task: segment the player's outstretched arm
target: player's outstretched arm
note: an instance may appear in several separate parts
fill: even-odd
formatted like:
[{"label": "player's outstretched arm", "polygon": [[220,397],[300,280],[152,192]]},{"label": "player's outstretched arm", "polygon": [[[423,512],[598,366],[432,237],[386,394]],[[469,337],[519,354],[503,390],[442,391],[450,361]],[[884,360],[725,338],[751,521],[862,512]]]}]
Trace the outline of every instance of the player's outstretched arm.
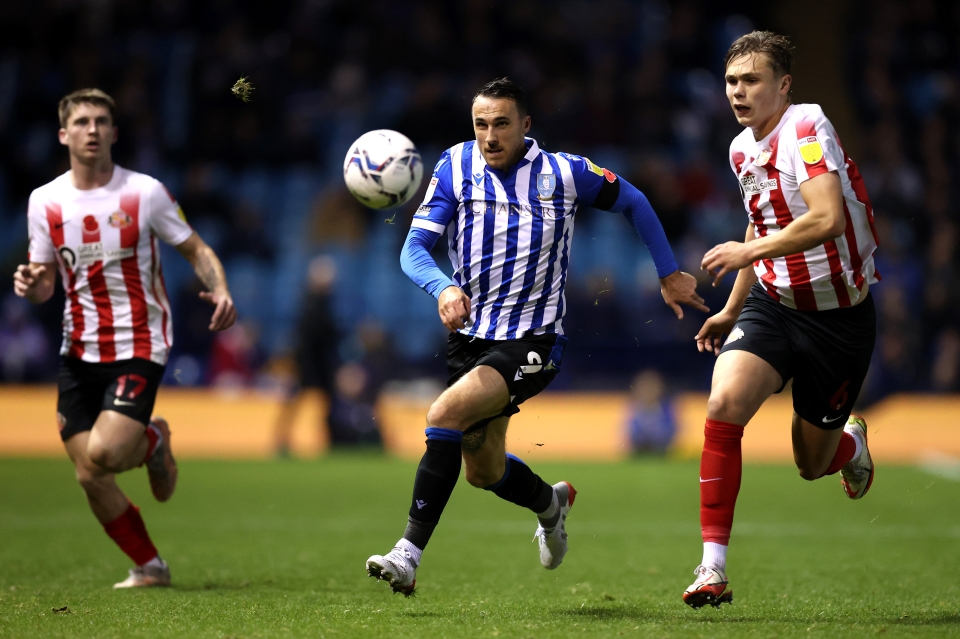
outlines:
[{"label": "player's outstretched arm", "polygon": [[211,331],[222,331],[231,327],[237,319],[237,313],[230,294],[224,270],[220,261],[213,250],[194,232],[182,243],[175,247],[191,265],[201,281],[209,290],[200,293],[200,297],[215,307],[209,327]]},{"label": "player's outstretched arm", "polygon": [[839,176],[833,172],[827,172],[800,183],[799,191],[808,208],[807,212],[797,218],[780,231],[749,243],[729,242],[716,246],[705,255],[701,267],[714,275],[714,287],[728,273],[736,271],[758,260],[785,256],[803,252],[821,245],[843,234],[846,227],[846,220],[843,208],[843,195]]},{"label": "player's outstretched arm", "polygon": [[[723,309],[718,313],[708,318],[695,337],[699,352],[707,351],[719,355],[724,338],[732,329],[743,307],[751,287],[756,280],[756,275],[752,268],[747,267],[740,268],[733,288]],[[755,240],[754,224],[750,223],[747,228],[744,241],[745,245]]]},{"label": "player's outstretched arm", "polygon": [[55,263],[32,263],[19,265],[13,277],[14,281],[14,291],[17,296],[22,297],[33,303],[38,304],[45,302],[50,299],[54,291],[56,272]]},{"label": "player's outstretched arm", "polygon": [[[696,292],[696,280],[692,275],[680,271],[660,221],[645,195],[639,190],[621,177],[617,176],[612,188],[620,188],[614,202],[608,210],[621,212],[638,232],[650,252],[660,278],[662,295],[665,302],[672,309],[679,319],[683,319],[684,315],[681,305],[686,305],[704,312],[709,312],[709,308],[705,306],[704,301]],[[614,199],[602,191],[598,199],[605,197]]]}]

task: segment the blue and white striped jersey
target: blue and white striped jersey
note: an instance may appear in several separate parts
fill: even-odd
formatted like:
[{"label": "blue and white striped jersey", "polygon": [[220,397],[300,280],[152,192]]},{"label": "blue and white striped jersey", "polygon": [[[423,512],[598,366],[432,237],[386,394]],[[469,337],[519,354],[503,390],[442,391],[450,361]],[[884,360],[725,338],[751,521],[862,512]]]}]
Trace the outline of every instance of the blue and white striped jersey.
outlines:
[{"label": "blue and white striped jersey", "polygon": [[615,182],[617,176],[580,156],[542,151],[534,139],[526,138],[527,154],[506,172],[488,167],[474,141],[464,142],[444,151],[434,171],[424,199],[411,226],[440,234],[447,231],[449,255],[454,271],[453,280],[471,300],[471,319],[461,333],[486,339],[514,339],[530,334],[561,333],[565,308],[564,290],[571,253],[575,216],[580,206],[593,204],[604,182]]}]

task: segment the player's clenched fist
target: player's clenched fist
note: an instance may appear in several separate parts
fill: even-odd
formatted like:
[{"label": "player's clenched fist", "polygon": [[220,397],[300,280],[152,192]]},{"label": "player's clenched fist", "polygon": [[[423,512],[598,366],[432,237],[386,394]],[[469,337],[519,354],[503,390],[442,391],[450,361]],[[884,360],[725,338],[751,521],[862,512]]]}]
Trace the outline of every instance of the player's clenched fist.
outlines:
[{"label": "player's clenched fist", "polygon": [[44,277],[47,273],[47,267],[41,264],[35,264],[23,265],[18,266],[16,271],[13,276],[14,282],[14,291],[16,295],[29,299],[31,301],[43,301],[46,291],[41,289],[49,288],[47,284],[48,277]]},{"label": "player's clenched fist", "polygon": [[438,299],[438,310],[443,325],[451,331],[455,331],[465,327],[470,315],[470,299],[458,286],[449,286],[442,291]]}]

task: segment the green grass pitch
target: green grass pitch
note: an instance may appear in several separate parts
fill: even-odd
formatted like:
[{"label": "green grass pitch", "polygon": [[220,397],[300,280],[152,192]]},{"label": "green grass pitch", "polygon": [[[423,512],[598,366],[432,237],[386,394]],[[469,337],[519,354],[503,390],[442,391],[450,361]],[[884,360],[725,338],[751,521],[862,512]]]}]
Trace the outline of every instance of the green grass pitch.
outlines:
[{"label": "green grass pitch", "polygon": [[153,502],[143,470],[124,474],[121,482],[141,509],[158,548],[173,568],[173,588],[114,592],[110,586],[124,577],[130,564],[95,523],[66,460],[0,459],[0,637],[708,637],[769,637],[960,636],[960,484],[904,467],[880,466],[872,492],[859,503],[845,499],[836,477],[805,483],[792,467],[752,465],[745,469],[729,563],[734,605],[692,611],[679,598],[700,558],[696,462],[634,461],[616,464],[534,464],[547,481],[570,480],[580,492],[568,522],[571,551],[558,571],[539,567],[533,515],[461,481],[418,571],[418,596],[406,600],[363,574],[366,556],[387,551],[402,533],[416,463],[372,455],[335,455],[316,461],[261,462],[183,461],[178,492],[167,505]]}]

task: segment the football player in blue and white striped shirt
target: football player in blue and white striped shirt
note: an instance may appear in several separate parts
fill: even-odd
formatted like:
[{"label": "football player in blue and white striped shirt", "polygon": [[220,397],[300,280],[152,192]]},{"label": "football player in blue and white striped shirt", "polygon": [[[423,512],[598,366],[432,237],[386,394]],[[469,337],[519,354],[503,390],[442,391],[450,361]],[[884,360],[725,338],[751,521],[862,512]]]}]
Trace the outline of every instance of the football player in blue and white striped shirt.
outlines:
[{"label": "football player in blue and white striped shirt", "polygon": [[[551,570],[560,565],[568,548],[564,521],[577,493],[569,483],[547,484],[519,459],[504,450],[509,417],[519,411],[519,404],[542,391],[560,370],[566,338],[563,334],[564,294],[576,213],[582,205],[622,213],[642,237],[657,268],[664,300],[682,320],[681,303],[707,312],[691,275],[680,272],[657,216],[642,193],[615,174],[580,156],[542,151],[534,140],[525,137],[531,126],[525,93],[517,84],[505,78],[490,82],[475,95],[472,112],[476,140],[459,144],[444,152],[435,169],[422,206],[418,209],[401,255],[402,270],[419,286],[438,299],[439,318],[451,332],[447,346],[448,388],[427,411],[426,450],[417,472],[407,526],[402,538],[386,556],[374,555],[366,563],[368,575],[388,580],[394,591],[410,596],[415,590],[415,569],[459,477],[462,456],[468,482],[536,513],[541,565]],[[443,275],[429,253],[443,233],[447,232],[449,256],[454,269],[453,281]]]}]

